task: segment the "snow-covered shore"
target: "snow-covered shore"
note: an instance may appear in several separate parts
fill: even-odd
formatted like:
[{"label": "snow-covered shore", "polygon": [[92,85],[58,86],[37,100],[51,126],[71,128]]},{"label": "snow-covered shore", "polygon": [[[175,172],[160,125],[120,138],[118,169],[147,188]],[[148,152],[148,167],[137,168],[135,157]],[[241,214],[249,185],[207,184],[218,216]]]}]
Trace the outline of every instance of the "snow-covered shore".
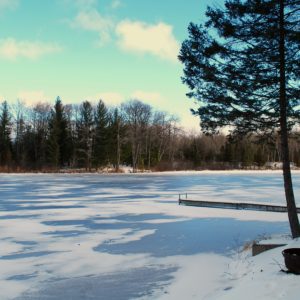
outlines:
[{"label": "snow-covered shore", "polygon": [[286,270],[282,253],[283,250],[287,248],[300,248],[300,239],[291,240],[289,237],[283,236],[278,237],[275,237],[262,242],[273,244],[286,244],[285,246],[266,251],[254,257],[252,257],[249,251],[242,252],[235,256],[229,265],[228,272],[227,286],[223,289],[213,295],[210,299],[226,300],[239,299],[249,300],[258,299],[268,300],[281,299],[285,299],[294,300],[299,299],[300,289],[300,276],[298,275],[283,272],[282,270]]},{"label": "snow-covered shore", "polygon": [[[39,171],[29,172],[12,172],[6,173],[1,171],[0,174],[13,175],[32,175],[49,174],[49,175],[53,174],[76,175],[74,176],[81,175],[117,175],[115,176],[142,175],[186,175],[223,174],[231,175],[234,174],[282,174],[282,169],[239,169],[217,170],[211,170],[207,169],[201,170],[191,170],[169,171],[152,171],[142,170],[135,172],[132,171],[132,168],[128,167],[124,167],[121,172],[114,172],[113,170],[107,171],[106,170],[90,172],[86,171],[80,171],[76,172],[76,170],[71,170],[69,171],[63,170],[56,172],[55,171],[51,172],[43,172]],[[300,169],[292,169],[292,174],[300,174]]]},{"label": "snow-covered shore", "polygon": [[[247,300],[260,299],[265,300],[284,299],[295,300],[299,299],[300,288],[299,283],[300,276],[286,273],[281,270],[286,270],[282,254],[282,250],[288,248],[300,247],[300,239],[292,240],[288,235],[281,235],[259,241],[262,243],[286,244],[287,245],[270,250],[253,257],[251,247],[242,248],[238,250],[229,258],[211,255],[195,257],[190,261],[186,263],[184,268],[178,272],[174,281],[163,296],[158,297],[159,300],[184,299],[227,300],[238,300],[243,299]],[[199,265],[195,263],[196,259],[203,264],[207,269],[199,275]]]}]

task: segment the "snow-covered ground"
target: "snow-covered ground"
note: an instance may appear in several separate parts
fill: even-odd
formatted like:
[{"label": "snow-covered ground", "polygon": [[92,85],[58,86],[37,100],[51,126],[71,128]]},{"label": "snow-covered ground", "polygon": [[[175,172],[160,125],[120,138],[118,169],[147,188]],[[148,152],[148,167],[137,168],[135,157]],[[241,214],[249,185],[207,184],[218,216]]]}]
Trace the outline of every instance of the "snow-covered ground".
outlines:
[{"label": "snow-covered ground", "polygon": [[289,274],[281,271],[286,269],[281,252],[286,248],[300,248],[300,240],[292,240],[286,236],[280,236],[261,242],[287,244],[285,246],[262,253],[254,257],[251,257],[251,253],[248,251],[237,253],[229,264],[226,283],[227,287],[214,294],[213,299],[224,300],[241,299],[246,300],[261,299],[265,300],[288,299],[294,300],[299,299],[300,288],[299,281],[299,275]]},{"label": "snow-covered ground", "polygon": [[[283,261],[280,248],[252,258],[247,251],[240,252],[240,248],[247,242],[274,234],[288,234],[289,230],[286,214],[278,213],[227,210],[178,206],[178,193],[185,193],[198,199],[252,201],[284,204],[281,172],[180,172],[182,173],[105,175],[89,174],[22,174],[0,174],[0,299],[164,299],[242,299],[255,299],[295,299],[300,290],[298,277],[279,272]],[[294,173],[295,195],[300,195],[300,173]]]}]

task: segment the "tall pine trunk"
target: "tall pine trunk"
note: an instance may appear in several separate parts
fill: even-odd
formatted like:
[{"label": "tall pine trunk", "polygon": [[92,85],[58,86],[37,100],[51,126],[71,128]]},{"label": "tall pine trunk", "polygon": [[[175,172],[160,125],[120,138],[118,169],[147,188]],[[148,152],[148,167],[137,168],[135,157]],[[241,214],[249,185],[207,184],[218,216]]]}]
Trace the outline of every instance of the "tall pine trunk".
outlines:
[{"label": "tall pine trunk", "polygon": [[283,169],[283,173],[285,193],[287,205],[288,215],[292,235],[293,239],[300,236],[300,228],[299,223],[293,190],[292,180],[290,167],[289,150],[288,140],[287,117],[287,110],[286,87],[285,64],[285,39],[284,16],[284,0],[280,0],[280,38],[279,42],[280,64],[280,116],[281,138],[281,146]]}]

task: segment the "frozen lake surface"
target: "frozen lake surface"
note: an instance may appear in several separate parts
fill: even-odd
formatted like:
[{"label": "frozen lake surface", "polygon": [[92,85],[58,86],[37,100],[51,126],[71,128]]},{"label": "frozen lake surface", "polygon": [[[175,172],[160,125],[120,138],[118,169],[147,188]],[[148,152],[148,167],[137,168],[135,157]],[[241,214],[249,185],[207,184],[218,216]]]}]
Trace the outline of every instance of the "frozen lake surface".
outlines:
[{"label": "frozen lake surface", "polygon": [[[70,174],[0,175],[0,299],[185,299],[189,299],[196,295],[202,299],[222,287],[230,255],[239,247],[259,236],[267,236],[274,233],[290,233],[286,214],[248,211],[238,211],[178,206],[178,194],[187,192],[190,196],[205,200],[228,200],[266,202],[284,204],[282,176],[278,173],[207,173],[195,174],[183,173],[168,174],[122,175]],[[293,176],[296,198],[300,191],[300,173]]]}]

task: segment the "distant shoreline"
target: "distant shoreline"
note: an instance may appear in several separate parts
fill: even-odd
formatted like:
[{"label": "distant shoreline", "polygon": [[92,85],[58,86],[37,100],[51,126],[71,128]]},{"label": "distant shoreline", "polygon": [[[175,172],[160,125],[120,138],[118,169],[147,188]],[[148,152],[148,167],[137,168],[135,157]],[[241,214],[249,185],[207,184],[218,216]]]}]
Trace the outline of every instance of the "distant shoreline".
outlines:
[{"label": "distant shoreline", "polygon": [[[106,172],[104,171],[100,172],[94,171],[90,172],[86,171],[59,171],[55,172],[47,171],[37,171],[15,172],[16,171],[8,172],[0,172],[0,175],[101,175],[105,176],[110,175],[130,176],[137,175],[190,175],[213,174],[225,174],[223,175],[230,174],[282,174],[282,169],[247,169],[249,170],[243,169],[231,169],[229,170],[191,170],[169,171],[153,171],[123,172],[110,172],[112,171]],[[300,174],[300,169],[291,169],[292,173]]]}]

